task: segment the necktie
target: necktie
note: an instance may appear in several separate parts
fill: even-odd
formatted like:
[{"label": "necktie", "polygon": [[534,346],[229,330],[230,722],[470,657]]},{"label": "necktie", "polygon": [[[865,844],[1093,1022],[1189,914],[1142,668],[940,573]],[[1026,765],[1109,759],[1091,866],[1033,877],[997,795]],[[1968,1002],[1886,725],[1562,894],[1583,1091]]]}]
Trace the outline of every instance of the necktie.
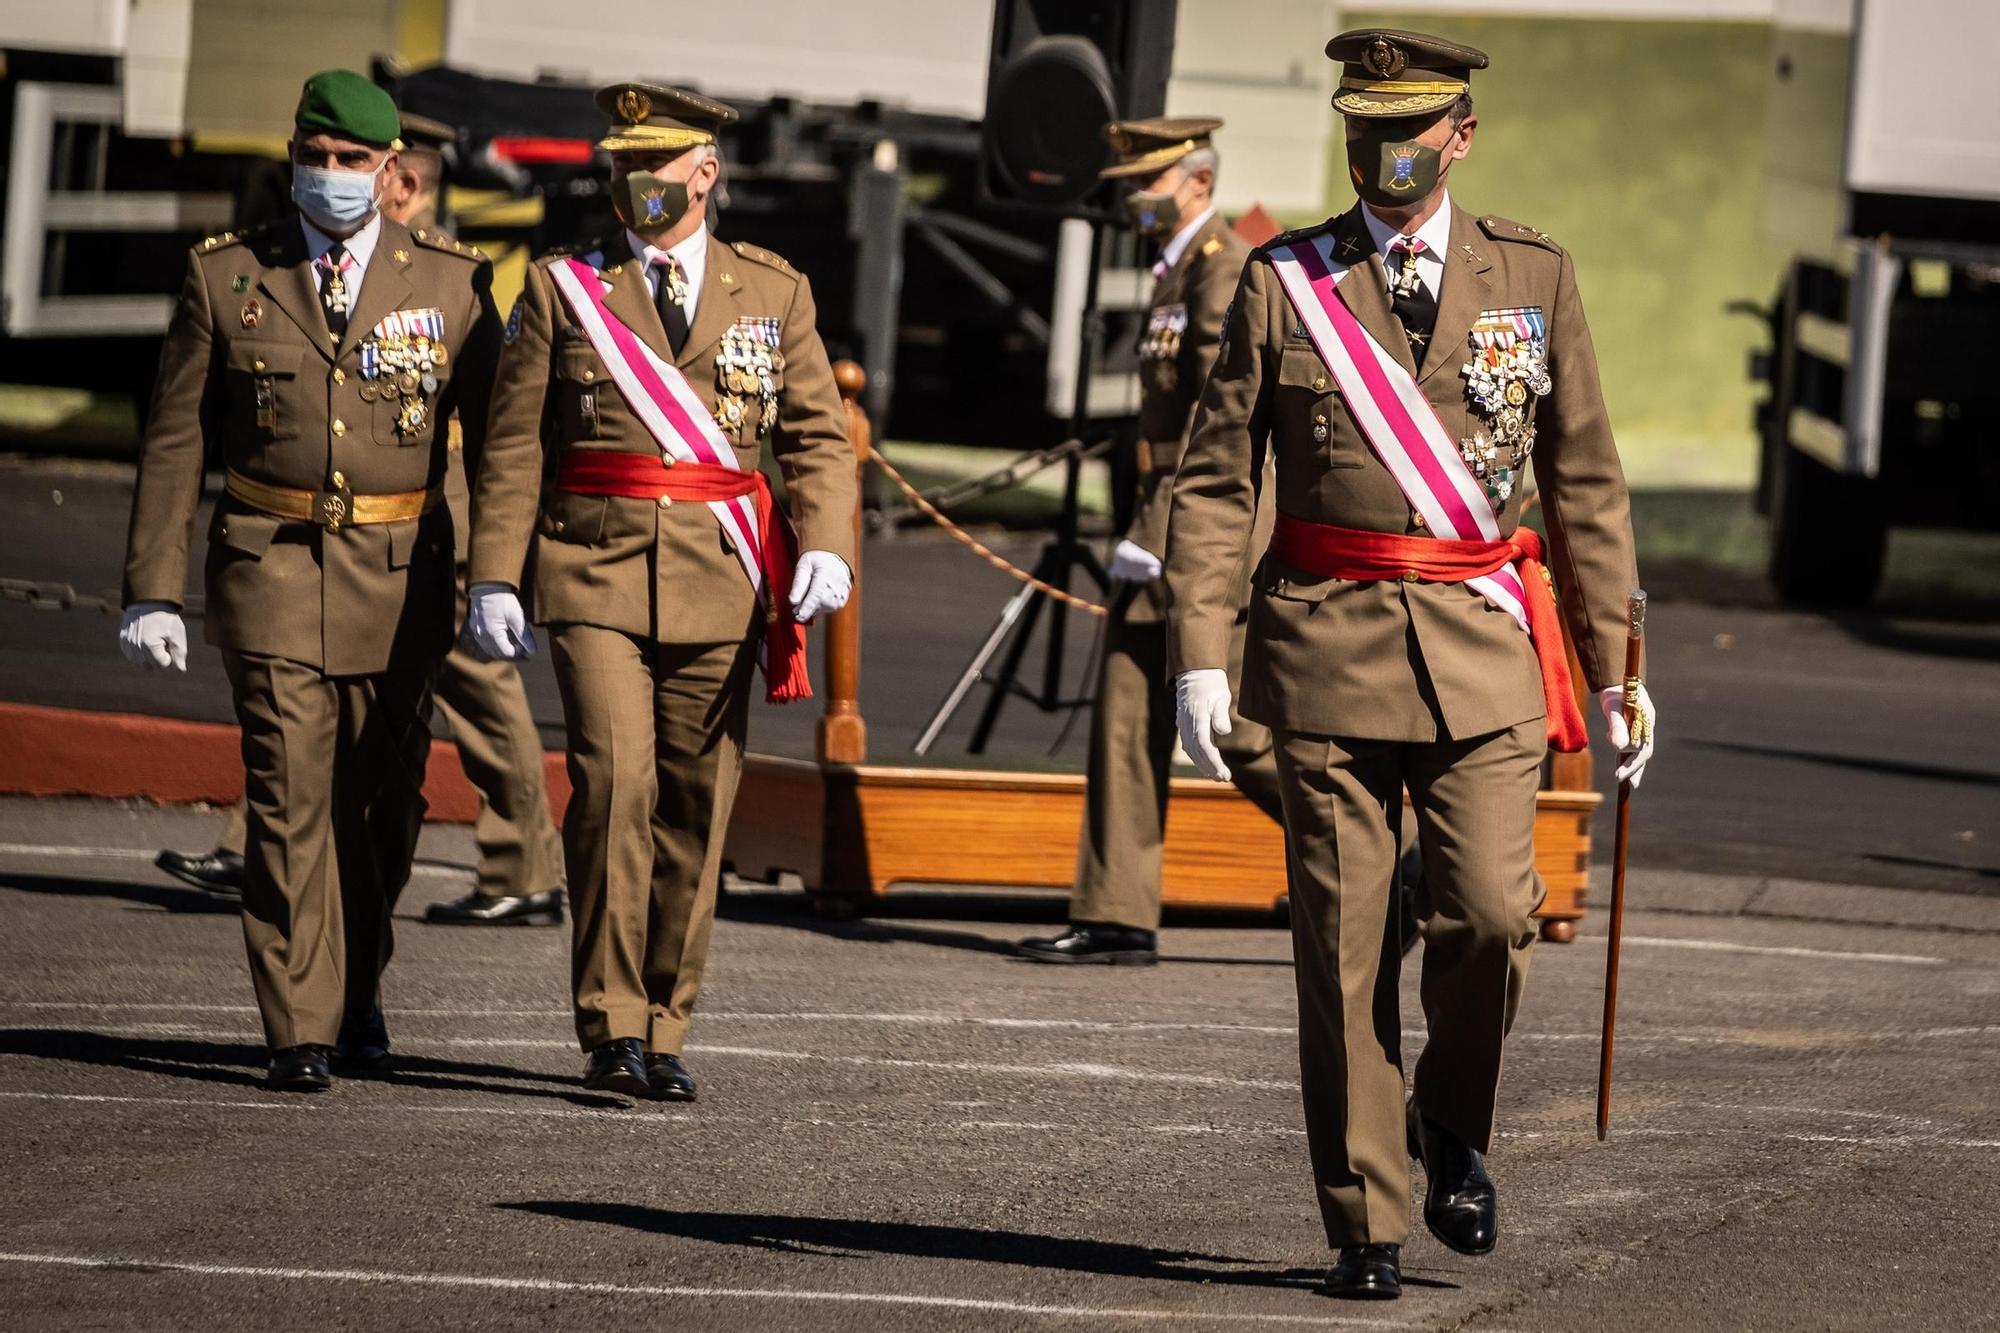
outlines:
[{"label": "necktie", "polygon": [[1425,243],[1415,237],[1399,238],[1391,245],[1392,305],[1394,312],[1403,325],[1409,344],[1413,362],[1421,368],[1437,318],[1438,308],[1437,297],[1425,287],[1418,272],[1417,256],[1425,251]]},{"label": "necktie", "polygon": [[334,342],[339,343],[347,330],[351,298],[349,275],[355,267],[355,261],[338,241],[315,263],[319,276],[319,292],[328,329]]},{"label": "necktie", "polygon": [[683,303],[687,293],[686,276],[677,259],[669,255],[654,259],[655,277],[655,303],[668,339],[670,351],[677,357],[687,338],[689,327]]}]

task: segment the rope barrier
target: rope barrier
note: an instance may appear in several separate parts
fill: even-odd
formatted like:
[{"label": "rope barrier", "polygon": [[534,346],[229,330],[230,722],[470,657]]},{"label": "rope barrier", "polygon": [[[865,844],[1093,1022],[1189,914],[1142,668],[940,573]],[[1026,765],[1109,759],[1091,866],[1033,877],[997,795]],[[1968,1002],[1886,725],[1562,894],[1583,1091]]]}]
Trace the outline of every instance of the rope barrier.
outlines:
[{"label": "rope barrier", "polygon": [[879,449],[870,450],[870,456],[914,506],[955,539],[968,547],[994,568],[1066,605],[1096,616],[1105,616],[1108,610],[1102,605],[1077,597],[1038,578],[1007,560],[973,537],[927,499],[889,462]]}]

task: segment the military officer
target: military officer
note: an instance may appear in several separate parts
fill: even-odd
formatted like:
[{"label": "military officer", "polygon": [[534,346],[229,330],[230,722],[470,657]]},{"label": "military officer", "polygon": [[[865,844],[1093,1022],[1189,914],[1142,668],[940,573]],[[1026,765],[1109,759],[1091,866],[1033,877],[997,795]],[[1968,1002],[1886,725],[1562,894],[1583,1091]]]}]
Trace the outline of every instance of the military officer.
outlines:
[{"label": "military officer", "polygon": [[[1124,201],[1133,229],[1159,245],[1151,307],[1141,345],[1139,489],[1132,523],[1115,548],[1108,569],[1118,584],[1107,625],[1087,770],[1086,803],[1068,931],[1058,937],[1022,941],[1022,955],[1043,962],[1153,964],[1161,909],[1162,852],[1174,735],[1172,682],[1167,666],[1164,588],[1160,582],[1172,482],[1197,397],[1212,364],[1224,314],[1248,251],[1213,204],[1219,159],[1211,137],[1223,122],[1199,116],[1111,122],[1103,131],[1118,158],[1101,176],[1132,186]],[[1237,715],[1223,745],[1235,784],[1274,820],[1282,818],[1269,730]],[[1232,671],[1239,662],[1244,617],[1239,614],[1230,640]],[[1270,527],[1268,501],[1257,518],[1258,550]],[[1241,568],[1239,609],[1248,605],[1249,563]]]},{"label": "military officer", "polygon": [[[482,799],[474,834],[479,853],[478,879],[473,891],[458,899],[429,906],[425,920],[447,924],[561,924],[563,906],[561,845],[547,802],[540,739],[518,670],[510,664],[483,661],[460,645],[446,655],[434,696],[451,728],[463,768]],[[455,140],[455,130],[439,122],[406,112],[401,115],[401,148],[380,209],[389,220],[448,239],[437,227],[436,209],[446,150]],[[165,871],[219,896],[241,898],[246,822],[244,802],[238,801],[215,849],[199,856],[164,850],[156,861]],[[469,502],[462,456],[462,424],[455,418],[450,422],[444,499],[452,517],[458,580],[458,621],[465,611],[464,559],[469,545]]]},{"label": "military officer", "polygon": [[[804,693],[803,624],[844,604],[850,588],[856,487],[853,456],[807,278],[768,250],[714,239],[706,223],[721,168],[716,134],[736,116],[728,106],[681,90],[631,82],[600,89],[596,101],[610,119],[611,193],[622,230],[585,254],[555,253],[533,263],[507,329],[485,462],[476,479],[468,634],[487,656],[515,659],[535,650],[518,589],[532,588],[532,620],[548,627],[567,723],[573,793],[562,830],[573,911],[574,1015],[589,1087],[670,1100],[693,1100],[697,1086],[680,1057],[709,948],[723,839],[735,794],[753,677],[761,667],[771,699]],[[794,536],[757,469],[768,452],[783,471]]]},{"label": "military officer", "polygon": [[[1278,518],[1253,598],[1242,684],[1244,713],[1274,728],[1287,827],[1306,1124],[1325,1233],[1338,1254],[1327,1288],[1340,1296],[1397,1296],[1409,1207],[1408,1150],[1426,1166],[1425,1223],[1451,1249],[1484,1254],[1497,1241],[1496,1191],[1485,1169],[1504,1039],[1519,1004],[1532,942],[1534,800],[1545,751],[1585,744],[1535,534],[1520,527],[1520,471],[1533,459],[1551,539],[1553,572],[1581,662],[1623,754],[1618,776],[1637,781],[1650,754],[1651,701],[1638,698],[1639,736],[1628,736],[1621,717],[1625,595],[1637,582],[1628,500],[1569,254],[1537,229],[1459,207],[1446,185],[1475,137],[1469,75],[1487,56],[1440,38],[1386,30],[1343,32],[1326,49],[1343,67],[1334,106],[1346,117],[1346,160],[1360,203],[1342,216],[1260,247],[1244,271],[1174,487],[1166,572],[1181,729],[1189,752],[1211,777],[1228,773],[1215,738],[1227,731],[1234,571],[1253,535],[1262,459],[1272,456]],[[1383,947],[1403,787],[1412,793],[1429,897],[1422,992],[1429,1035],[1405,1110],[1394,951]]]},{"label": "military officer", "polygon": [[142,451],[129,535],[121,645],[136,662],[185,668],[186,636],[181,615],[189,540],[209,448],[226,460],[226,487],[211,524],[205,577],[207,638],[222,650],[242,731],[248,808],[242,921],[276,1089],[309,1091],[330,1087],[332,1060],[378,1065],[389,1053],[376,993],[390,950],[390,909],[408,874],[421,821],[432,679],[451,638],[451,515],[443,506],[446,421],[461,415],[475,455],[483,433],[499,330],[489,293],[490,267],[475,250],[383,217],[379,206],[399,149],[397,109],[386,93],[353,71],[326,70],[305,82],[290,146],[296,215],[245,236],[215,236],[196,248],[168,336]]}]

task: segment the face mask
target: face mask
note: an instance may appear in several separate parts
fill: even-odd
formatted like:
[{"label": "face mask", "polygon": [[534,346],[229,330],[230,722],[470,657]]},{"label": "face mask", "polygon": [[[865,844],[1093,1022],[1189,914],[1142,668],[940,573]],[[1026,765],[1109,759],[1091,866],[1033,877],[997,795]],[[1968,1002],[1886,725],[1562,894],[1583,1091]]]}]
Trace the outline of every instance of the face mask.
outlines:
[{"label": "face mask", "polygon": [[621,223],[635,231],[644,232],[668,230],[680,221],[689,210],[690,204],[687,182],[667,179],[651,172],[633,171],[613,186],[613,209]]},{"label": "face mask", "polygon": [[1413,140],[1386,141],[1376,138],[1366,137],[1348,141],[1346,148],[1351,182],[1362,201],[1384,207],[1399,207],[1421,201],[1435,188],[1443,172],[1442,149],[1422,145]]},{"label": "face mask", "polygon": [[1127,195],[1124,204],[1130,225],[1139,235],[1154,238],[1164,238],[1171,235],[1180,222],[1181,212],[1177,198],[1172,194],[1149,194],[1136,192]]},{"label": "face mask", "polygon": [[362,172],[318,168],[294,164],[292,198],[308,220],[328,233],[346,233],[364,223],[376,209],[376,186],[380,171]]}]

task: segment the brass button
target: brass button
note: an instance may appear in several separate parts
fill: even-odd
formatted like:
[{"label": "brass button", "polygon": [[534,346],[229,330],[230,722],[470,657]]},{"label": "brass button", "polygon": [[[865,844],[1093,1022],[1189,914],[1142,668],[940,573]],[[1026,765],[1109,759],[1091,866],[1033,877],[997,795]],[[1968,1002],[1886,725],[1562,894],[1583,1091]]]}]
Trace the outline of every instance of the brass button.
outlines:
[{"label": "brass button", "polygon": [[678,461],[674,456],[662,454],[661,461],[664,466],[671,467],[675,465]]},{"label": "brass button", "polygon": [[594,370],[586,369],[583,373],[582,378],[586,381],[594,380]]},{"label": "brass button", "polygon": [[1412,569],[1404,572],[1401,579],[1406,583],[1416,583],[1420,581],[1420,576],[1417,571]]},{"label": "brass button", "polygon": [[1411,519],[1412,526],[1419,530],[1426,529],[1426,521],[1421,513],[1413,513]]},{"label": "brass button", "polygon": [[266,370],[266,362],[260,359],[253,360],[253,370],[260,373]]},{"label": "brass button", "polygon": [[341,471],[337,470],[332,473],[332,485],[337,488],[345,488],[346,484],[346,479]]},{"label": "brass button", "polygon": [[346,377],[342,369],[336,368],[332,373],[332,382],[337,386],[344,384]]},{"label": "brass button", "polygon": [[336,418],[331,424],[331,431],[333,435],[337,437],[344,436],[346,429],[344,422]]},{"label": "brass button", "polygon": [[1315,391],[1323,391],[1327,385],[1327,381],[1324,375],[1315,376],[1312,386]]},{"label": "brass button", "polygon": [[562,533],[565,529],[565,523],[560,519],[552,521],[552,531],[556,533]]},{"label": "brass button", "polygon": [[658,508],[665,509],[671,507],[673,501],[671,496],[663,494],[658,499]]}]

